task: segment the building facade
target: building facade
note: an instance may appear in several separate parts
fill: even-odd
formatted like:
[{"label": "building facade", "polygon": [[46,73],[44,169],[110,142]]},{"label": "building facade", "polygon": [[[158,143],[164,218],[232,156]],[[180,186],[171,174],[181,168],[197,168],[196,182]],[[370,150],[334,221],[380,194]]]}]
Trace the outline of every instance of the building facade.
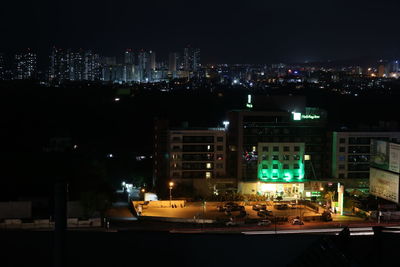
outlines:
[{"label": "building facade", "polygon": [[381,140],[373,139],[371,142],[371,152],[369,186],[369,191],[371,195],[399,204],[400,182],[400,144]]},{"label": "building facade", "polygon": [[86,51],[82,50],[76,51],[66,50],[59,48],[53,47],[50,57],[49,80],[57,82],[70,81],[96,81],[101,79],[102,75],[101,64],[99,55],[90,51]]},{"label": "building facade", "polygon": [[227,152],[228,175],[237,178],[239,192],[246,194],[261,194],[273,197],[302,197],[309,186],[306,182],[323,180],[327,177],[326,168],[326,133],[325,122],[326,114],[323,110],[312,108],[297,108],[298,112],[282,111],[253,111],[252,103],[247,103],[249,109],[228,112],[229,127],[227,137]]},{"label": "building facade", "polygon": [[335,131],[328,134],[331,140],[330,144],[332,153],[330,158],[331,166],[331,177],[343,183],[347,188],[368,189],[369,187],[370,170],[371,150],[371,140],[376,139],[397,142],[400,138],[400,132],[357,132]]},{"label": "building facade", "polygon": [[37,54],[32,51],[33,50],[28,49],[28,50],[21,53],[16,54],[15,57],[15,73],[14,78],[18,80],[30,79],[34,79],[36,78],[37,70]]},{"label": "building facade", "polygon": [[2,53],[0,53],[0,80],[4,80],[5,78],[5,63],[4,54]]},{"label": "building facade", "polygon": [[226,128],[206,128],[170,127],[165,121],[161,120],[155,122],[154,176],[154,183],[160,192],[165,192],[166,186],[171,180],[181,190],[184,188],[187,194],[193,196],[207,196],[229,190],[236,190],[236,180],[227,178],[226,173]]}]

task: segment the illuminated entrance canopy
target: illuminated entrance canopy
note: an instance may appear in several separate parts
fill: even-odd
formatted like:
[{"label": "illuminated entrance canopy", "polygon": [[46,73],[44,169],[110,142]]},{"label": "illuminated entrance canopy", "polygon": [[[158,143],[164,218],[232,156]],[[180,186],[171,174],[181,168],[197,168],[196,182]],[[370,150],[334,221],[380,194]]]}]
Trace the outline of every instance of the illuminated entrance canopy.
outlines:
[{"label": "illuminated entrance canopy", "polygon": [[257,186],[257,192],[258,194],[271,197],[272,196],[274,197],[281,196],[293,198],[300,198],[305,195],[304,194],[304,183],[265,183],[259,182]]}]

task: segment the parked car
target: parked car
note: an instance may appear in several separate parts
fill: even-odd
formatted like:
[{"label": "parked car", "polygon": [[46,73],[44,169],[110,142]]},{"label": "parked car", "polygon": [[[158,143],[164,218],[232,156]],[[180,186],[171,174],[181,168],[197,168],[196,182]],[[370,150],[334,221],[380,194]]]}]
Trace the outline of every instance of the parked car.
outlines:
[{"label": "parked car", "polygon": [[257,212],[257,215],[260,217],[273,216],[272,213],[272,211],[270,210],[261,210]]},{"label": "parked car", "polygon": [[267,209],[267,205],[265,204],[256,204],[252,206],[252,209],[256,211],[262,210],[266,210]]},{"label": "parked car", "polygon": [[263,220],[258,221],[257,225],[262,226],[267,226],[271,224],[272,222],[270,220],[266,219],[261,219]]},{"label": "parked car", "polygon": [[287,204],[277,204],[276,207],[276,209],[281,210],[285,210],[289,208]]},{"label": "parked car", "polygon": [[246,222],[242,219],[236,219],[232,217],[231,217],[229,221],[225,223],[227,224],[224,225],[229,226],[236,226],[244,224]]},{"label": "parked car", "polygon": [[222,204],[224,205],[219,205],[217,206],[217,210],[221,212],[224,211],[228,210],[226,209],[231,209],[233,207],[239,205],[233,202],[228,202],[226,203]]},{"label": "parked car", "polygon": [[296,218],[292,220],[292,225],[304,225],[304,222],[299,219],[300,218]]},{"label": "parked car", "polygon": [[236,203],[233,205],[227,205],[225,206],[225,210],[232,211],[241,211],[245,210],[245,207],[237,204]]},{"label": "parked car", "polygon": [[247,217],[245,216],[248,215],[245,210],[240,210],[240,212],[238,216],[236,217],[241,218]]}]

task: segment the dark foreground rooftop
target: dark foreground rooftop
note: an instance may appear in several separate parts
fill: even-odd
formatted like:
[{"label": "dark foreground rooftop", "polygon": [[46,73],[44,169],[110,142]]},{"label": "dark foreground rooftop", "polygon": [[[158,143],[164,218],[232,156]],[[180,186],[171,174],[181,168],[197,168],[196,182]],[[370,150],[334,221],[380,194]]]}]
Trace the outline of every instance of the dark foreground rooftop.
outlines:
[{"label": "dark foreground rooftop", "polygon": [[[400,240],[400,234],[382,234],[381,237],[376,236],[353,236],[346,238],[340,236],[322,235],[257,235],[227,234],[173,234],[166,232],[123,231],[119,232],[69,231],[67,235],[66,256],[66,266],[133,266],[140,263],[144,266],[369,266],[389,264],[393,260],[397,259],[397,245]],[[0,266],[53,266],[53,232],[43,231],[37,232],[15,231],[0,232],[2,247]]]}]

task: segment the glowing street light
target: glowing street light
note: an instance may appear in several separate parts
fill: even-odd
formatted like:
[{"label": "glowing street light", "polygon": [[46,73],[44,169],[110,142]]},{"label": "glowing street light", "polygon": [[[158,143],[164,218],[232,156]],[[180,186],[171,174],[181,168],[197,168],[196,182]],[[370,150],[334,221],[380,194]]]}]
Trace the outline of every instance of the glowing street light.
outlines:
[{"label": "glowing street light", "polygon": [[172,208],[172,191],[174,184],[172,181],[170,182],[169,183],[170,197],[170,205]]}]

